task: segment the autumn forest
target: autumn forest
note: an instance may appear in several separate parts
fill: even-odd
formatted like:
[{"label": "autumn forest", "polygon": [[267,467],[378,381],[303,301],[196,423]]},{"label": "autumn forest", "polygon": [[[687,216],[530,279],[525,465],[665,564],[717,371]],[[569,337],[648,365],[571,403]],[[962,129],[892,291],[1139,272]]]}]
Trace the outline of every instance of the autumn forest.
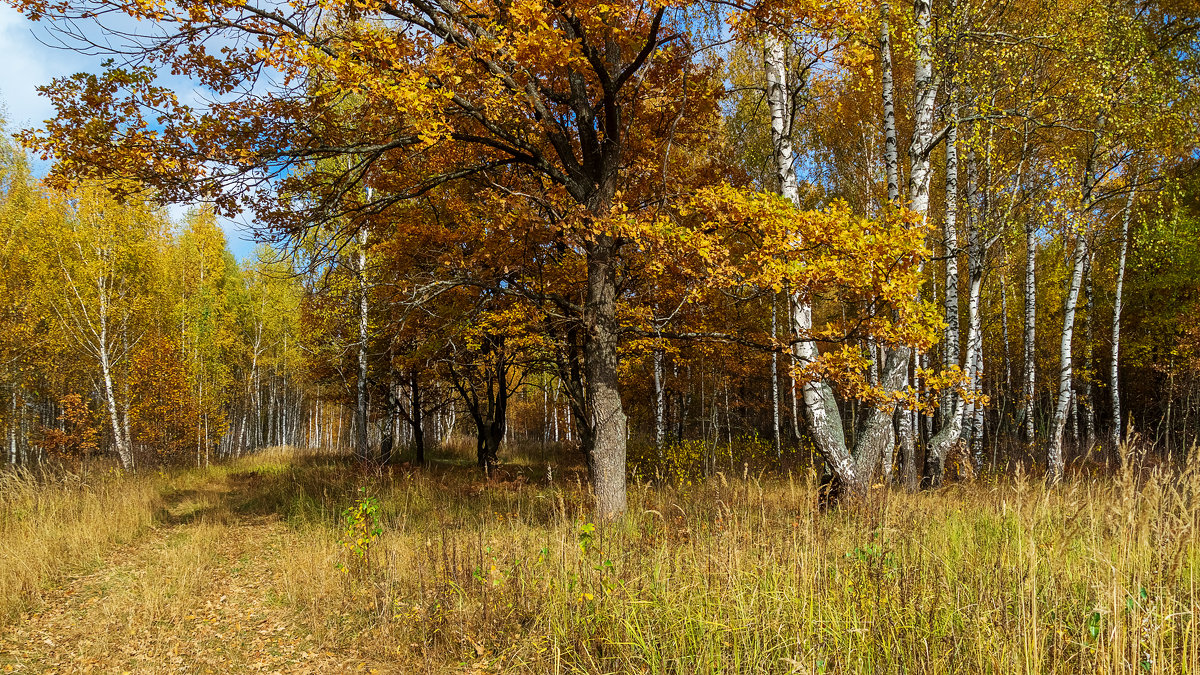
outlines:
[{"label": "autumn forest", "polygon": [[[617,0],[161,0],[7,0],[45,41],[98,58],[96,70],[58,78],[38,90],[54,111],[43,123],[7,126],[0,145],[0,664],[8,672],[251,672],[1193,672],[1200,668],[1200,89],[1200,6],[1172,0],[655,1]],[[235,257],[230,236],[253,237],[253,252]]]}]

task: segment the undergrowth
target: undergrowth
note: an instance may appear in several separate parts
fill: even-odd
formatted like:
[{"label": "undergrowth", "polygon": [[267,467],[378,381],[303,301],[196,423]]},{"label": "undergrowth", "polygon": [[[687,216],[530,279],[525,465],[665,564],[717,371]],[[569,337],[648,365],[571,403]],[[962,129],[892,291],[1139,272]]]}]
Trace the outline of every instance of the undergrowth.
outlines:
[{"label": "undergrowth", "polygon": [[[487,672],[672,673],[1198,672],[1198,650],[1200,469],[1121,473],[1117,476],[1080,478],[1053,488],[1021,477],[955,484],[935,492],[876,491],[862,508],[820,511],[814,475],[755,476],[751,473],[630,484],[628,516],[611,524],[592,521],[588,491],[577,475],[549,473],[537,466],[508,467],[488,482],[465,466],[393,467],[369,472],[342,458],[274,452],[220,469],[234,487],[226,504],[234,517],[279,517],[289,524],[289,543],[272,554],[275,600],[294,610],[297,621],[329,647],[348,646],[407,672],[476,669]],[[70,488],[42,486],[40,496],[4,497],[3,546],[11,547],[17,535],[12,503],[62,499]],[[95,519],[126,495],[114,485],[96,491]],[[150,479],[121,479],[152,495]],[[16,555],[39,557],[34,540]]]},{"label": "undergrowth", "polygon": [[[959,484],[931,493],[878,492],[864,508],[820,512],[814,475],[761,478],[742,476],[630,485],[630,515],[612,525],[591,522],[588,494],[577,481],[547,482],[539,472],[514,470],[488,483],[466,470],[416,470],[367,478],[345,471],[338,490],[330,490],[328,467],[295,468],[290,499],[313,500],[316,486],[352,505],[357,486],[368,486],[378,503],[379,533],[367,547],[346,552],[345,523],[331,502],[323,516],[297,524],[301,542],[282,563],[284,597],[329,640],[352,639],[393,658],[435,669],[459,663],[502,672],[704,672],[1194,672],[1197,666],[1197,541],[1200,477],[1197,470],[1075,480],[1052,489],[1024,478]],[[353,558],[357,575],[337,572]]]},{"label": "undergrowth", "polygon": [[160,505],[160,476],[131,476],[112,470],[83,473],[60,471],[35,474],[26,470],[8,470],[0,473],[0,625],[36,606],[41,589],[97,562],[114,545],[130,541],[153,522],[156,508]]}]

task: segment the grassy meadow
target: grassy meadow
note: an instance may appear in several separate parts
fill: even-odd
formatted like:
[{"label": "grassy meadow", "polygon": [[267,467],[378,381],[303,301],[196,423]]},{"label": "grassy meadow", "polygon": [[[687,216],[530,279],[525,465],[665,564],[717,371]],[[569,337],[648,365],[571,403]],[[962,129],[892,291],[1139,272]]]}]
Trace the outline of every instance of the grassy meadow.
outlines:
[{"label": "grassy meadow", "polygon": [[[1200,469],[1126,471],[1103,477],[1079,477],[1052,489],[1024,477],[958,483],[928,494],[878,489],[864,506],[822,512],[811,472],[715,474],[707,479],[631,482],[628,517],[610,524],[592,522],[586,482],[577,471],[551,471],[534,459],[512,462],[489,482],[464,461],[447,456],[422,469],[405,465],[367,470],[342,457],[277,448],[227,465],[129,476],[110,473],[5,476],[0,491],[0,620],[10,627],[38,621],[58,583],[103,567],[116,550],[152,566],[157,580],[105,599],[110,616],[125,611],[147,631],[169,631],[193,610],[171,609],[212,582],[196,571],[197,557],[210,556],[213,570],[254,568],[256,598],[290,623],[314,653],[351,653],[377,672],[678,673],[1179,673],[1200,671],[1200,548]],[[155,536],[167,544],[186,535],[191,543],[174,553],[137,556],[138,541]],[[99,667],[119,671],[138,661],[104,661],[111,649],[94,648]],[[0,658],[0,667],[33,669],[30,660]],[[223,561],[221,543],[235,539],[240,547]]]}]

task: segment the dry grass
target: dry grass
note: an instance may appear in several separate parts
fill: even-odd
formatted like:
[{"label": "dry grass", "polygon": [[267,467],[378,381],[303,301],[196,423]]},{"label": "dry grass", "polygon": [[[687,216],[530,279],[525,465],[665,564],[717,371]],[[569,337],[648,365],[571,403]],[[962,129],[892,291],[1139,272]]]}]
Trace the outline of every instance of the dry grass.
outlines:
[{"label": "dry grass", "polygon": [[[864,509],[819,513],[812,476],[719,476],[685,485],[631,485],[629,517],[607,526],[590,523],[588,496],[575,475],[516,467],[485,483],[469,467],[442,465],[369,474],[335,457],[275,453],[207,472],[174,475],[167,494],[200,494],[191,515],[172,516],[196,543],[159,565],[178,592],[146,608],[165,626],[187,621],[171,598],[202,593],[217,564],[200,559],[235,532],[271,604],[287,612],[298,640],[404,671],[719,673],[723,672],[888,673],[899,672],[1196,672],[1200,665],[1197,525],[1200,512],[1200,472],[1133,474],[1072,482],[1052,490],[1023,479],[955,485],[932,494],[879,493]],[[342,511],[358,503],[367,507],[366,528],[347,527]],[[126,604],[157,602],[149,591],[120,600]],[[209,485],[218,478],[230,487],[226,493],[184,485]],[[373,538],[369,505],[377,506],[381,533]],[[38,540],[34,538],[21,555],[39,555]]]},{"label": "dry grass", "polygon": [[[586,493],[573,481],[546,484],[538,471],[484,484],[463,471],[434,469],[385,479],[337,478],[318,464],[290,467],[277,499],[288,508],[303,545],[291,550],[282,570],[283,596],[313,622],[310,627],[435,669],[457,663],[526,672],[1191,672],[1197,668],[1197,520],[1200,479],[1196,471],[1075,482],[1051,490],[1025,480],[957,485],[933,494],[883,493],[864,510],[819,513],[812,478],[718,478],[684,488],[640,484],[631,489],[631,516],[619,523],[591,528]],[[362,563],[339,543],[351,538],[334,514],[355,499],[358,484],[380,501],[382,531]]]},{"label": "dry grass", "polygon": [[0,624],[35,605],[42,590],[62,580],[65,575],[77,572],[97,563],[101,555],[115,545],[132,540],[151,524],[159,501],[158,477],[140,477],[124,476],[114,471],[104,471],[87,474],[64,472],[36,475],[28,471],[0,471]]}]

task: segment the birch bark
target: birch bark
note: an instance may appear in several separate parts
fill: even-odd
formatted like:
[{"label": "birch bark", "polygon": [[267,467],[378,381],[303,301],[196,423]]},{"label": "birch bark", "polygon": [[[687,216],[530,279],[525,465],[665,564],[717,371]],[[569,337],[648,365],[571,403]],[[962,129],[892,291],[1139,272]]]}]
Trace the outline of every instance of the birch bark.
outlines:
[{"label": "birch bark", "polygon": [[[910,157],[908,208],[919,215],[923,223],[927,218],[931,172],[929,155],[932,149],[933,125],[937,87],[933,75],[932,7],[930,0],[914,0],[914,35],[916,51],[914,62],[913,132],[909,148]],[[902,414],[898,425],[901,445],[906,456],[915,456],[915,433],[912,414]],[[911,351],[905,348],[897,348],[899,358],[903,359],[902,380],[907,379],[908,362],[912,357]]]},{"label": "birch bark", "polygon": [[[846,445],[839,411],[831,388],[823,380],[803,382],[801,389],[804,410],[814,444],[845,489],[853,493],[865,492],[866,482],[862,479]],[[765,37],[765,59],[768,103],[770,111],[774,161],[782,196],[799,206],[799,192],[796,179],[789,124],[790,106],[787,85],[786,56],[783,44],[777,36],[769,33]],[[793,289],[792,324],[796,339],[792,350],[800,369],[817,362],[819,355],[815,342],[806,338],[812,334],[812,309],[810,300],[801,289]]]},{"label": "birch bark", "polygon": [[369,301],[368,297],[369,287],[367,276],[367,255],[368,235],[365,229],[360,231],[358,238],[358,248],[356,260],[356,274],[358,285],[358,333],[356,401],[354,423],[354,451],[361,459],[365,460],[370,457],[367,434],[368,415],[367,404],[368,355]]},{"label": "birch bark", "polygon": [[1063,438],[1072,397],[1072,386],[1073,366],[1071,350],[1077,303],[1087,256],[1087,244],[1082,232],[1077,238],[1073,259],[1073,265],[1064,305],[1064,315],[1060,346],[1060,361],[1058,394],[1052,427],[1052,434],[1048,451],[1048,479],[1053,483],[1062,479],[1065,467],[1063,457]]},{"label": "birch bark", "polygon": [[107,283],[106,276],[101,276],[97,284],[99,293],[97,310],[99,329],[95,346],[95,352],[98,358],[105,390],[106,401],[115,445],[122,468],[128,470],[133,468],[132,454],[128,438],[125,433],[125,427],[121,423],[119,417],[119,408],[116,400],[113,376],[113,365],[109,340],[109,303]]},{"label": "birch bark", "polygon": [[1123,289],[1131,214],[1135,190],[1131,188],[1127,197],[1122,218],[1122,224],[1115,290],[1112,329],[1112,346],[1110,368],[1110,382],[1113,419],[1110,439],[1115,449],[1123,441],[1122,415],[1120,395],[1119,366],[1119,351],[1121,332],[1120,320],[1122,311]]},{"label": "birch bark", "polygon": [[[983,216],[980,197],[978,167],[974,150],[968,153],[968,262],[969,295],[968,301],[967,371],[970,389],[977,394],[982,387],[982,286],[986,248],[982,227]],[[982,432],[981,424],[982,404],[972,402],[964,405],[964,426],[977,466],[982,446],[981,440]]]},{"label": "birch bark", "polygon": [[1026,443],[1033,444],[1035,437],[1034,402],[1036,390],[1036,258],[1037,248],[1036,227],[1033,219],[1027,216],[1025,223],[1026,253],[1026,262],[1024,288],[1025,303],[1024,312],[1024,366],[1023,389],[1023,408],[1024,434]]},{"label": "birch bark", "polygon": [[[943,350],[943,369],[947,370],[960,365],[960,340],[958,288],[958,240],[957,223],[958,201],[958,171],[957,124],[952,118],[946,137],[946,190],[945,217],[943,223],[943,235],[945,243],[945,296],[944,305],[946,325]],[[941,414],[941,426],[946,426],[949,416],[960,414],[959,397],[951,390],[942,395]],[[951,109],[951,115],[956,117],[958,111]]]}]

